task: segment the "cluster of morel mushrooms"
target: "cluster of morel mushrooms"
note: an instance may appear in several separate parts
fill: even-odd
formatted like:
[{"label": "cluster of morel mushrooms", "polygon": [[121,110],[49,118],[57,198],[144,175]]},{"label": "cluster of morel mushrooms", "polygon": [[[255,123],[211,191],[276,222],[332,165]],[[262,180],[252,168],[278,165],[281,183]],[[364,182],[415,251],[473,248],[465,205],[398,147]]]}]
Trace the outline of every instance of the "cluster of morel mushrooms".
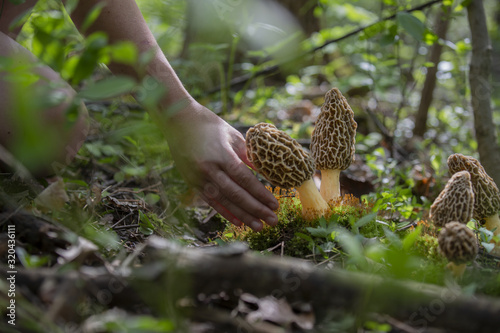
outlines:
[{"label": "cluster of morel mushrooms", "polygon": [[[354,120],[354,114],[346,99],[336,87],[327,92],[312,134],[311,154],[307,151],[293,138],[270,123],[260,123],[249,129],[246,135],[247,156],[259,172],[273,185],[286,189],[296,188],[302,205],[302,214],[305,219],[310,220],[320,217],[329,211],[329,204],[337,202],[340,195],[339,175],[341,171],[347,169],[354,160],[356,130],[358,125]],[[455,275],[460,276],[465,269],[465,263],[474,259],[478,252],[478,242],[472,230],[467,227],[467,223],[473,218],[483,225],[495,235],[500,235],[500,193],[492,178],[488,176],[477,159],[460,154],[453,154],[447,159],[449,170],[452,175],[446,186],[431,206],[430,218],[441,230],[438,237],[440,251],[450,262],[449,266]],[[321,170],[322,179],[319,193],[313,179],[315,169]],[[500,244],[495,244],[491,254],[500,255]]]},{"label": "cluster of morel mushrooms", "polygon": [[[487,175],[483,167],[477,159],[459,154],[452,154],[447,161],[449,170],[452,175],[445,187],[431,206],[430,217],[435,225],[442,228],[438,236],[439,248],[441,252],[450,262],[449,267],[456,276],[461,276],[465,270],[467,262],[474,260],[478,252],[478,241],[472,230],[467,227],[467,223],[473,218],[487,229],[493,232],[494,236],[500,235],[500,219],[498,213],[500,209],[500,191],[491,177]],[[500,244],[492,240],[494,246],[490,253],[494,255],[500,256]]]},{"label": "cluster of morel mushrooms", "polygon": [[[354,160],[355,144],[355,139],[357,124],[354,120],[354,114],[346,99],[336,87],[327,92],[312,134],[311,149],[311,154],[307,151],[294,139],[270,123],[260,123],[249,129],[246,134],[247,157],[261,174],[273,185],[286,189],[296,188],[302,205],[302,214],[305,219],[312,220],[329,212],[329,203],[336,201],[340,196],[340,189],[339,176],[341,171],[347,169]],[[322,179],[319,193],[313,180],[313,176],[316,169],[321,171]]]}]

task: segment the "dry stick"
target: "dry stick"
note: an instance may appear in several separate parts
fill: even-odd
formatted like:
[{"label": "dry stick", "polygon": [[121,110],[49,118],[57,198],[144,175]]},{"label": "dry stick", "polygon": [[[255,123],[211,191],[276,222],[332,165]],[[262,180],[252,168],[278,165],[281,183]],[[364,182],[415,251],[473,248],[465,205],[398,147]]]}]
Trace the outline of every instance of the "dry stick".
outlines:
[{"label": "dry stick", "polygon": [[[276,65],[273,65],[251,74],[238,77],[230,81],[229,87],[233,87],[247,82],[258,76],[267,75],[274,75],[278,73],[281,66],[291,62],[295,61],[320,50],[331,44],[336,43],[362,32],[365,30],[378,24],[396,18],[397,13],[383,18],[371,24],[366,25],[356,29],[340,37],[328,40],[321,45],[306,51],[294,57],[292,57]],[[443,1],[441,0],[433,0],[426,3],[409,9],[403,12],[411,12],[421,10]],[[220,86],[208,91],[206,95],[212,94],[228,87],[226,86]]]}]

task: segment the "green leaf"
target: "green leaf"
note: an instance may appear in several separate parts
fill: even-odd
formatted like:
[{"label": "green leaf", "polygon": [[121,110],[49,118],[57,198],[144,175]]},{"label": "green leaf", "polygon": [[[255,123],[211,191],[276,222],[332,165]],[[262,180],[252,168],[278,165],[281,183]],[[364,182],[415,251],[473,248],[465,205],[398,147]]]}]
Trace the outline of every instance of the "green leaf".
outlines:
[{"label": "green leaf", "polygon": [[140,228],[139,228],[141,232],[145,235],[149,235],[153,234],[154,230],[154,227],[150,220],[148,216],[141,211],[139,211],[140,218],[140,222],[139,224]]},{"label": "green leaf", "polygon": [[296,236],[305,240],[313,244],[314,244],[314,240],[308,235],[298,232],[294,234],[296,235],[294,236]]},{"label": "green leaf", "polygon": [[479,234],[482,241],[486,242],[490,242],[493,238],[494,235],[493,232],[483,227],[479,228]]},{"label": "green leaf", "polygon": [[160,195],[153,193],[148,193],[145,197],[145,202],[150,205],[154,205],[159,202],[161,198]]},{"label": "green leaf", "polygon": [[86,99],[91,100],[99,100],[111,98],[127,93],[130,93],[135,86],[136,86],[136,82],[132,78],[124,76],[113,76],[90,84],[84,89],[80,92],[79,96]]},{"label": "green leaf", "polygon": [[355,223],[354,226],[357,230],[358,229],[368,224],[369,223],[376,217],[377,213],[371,213],[365,216],[364,216]]},{"label": "green leaf", "polygon": [[396,16],[398,24],[407,32],[418,41],[422,41],[424,34],[426,29],[424,24],[417,18],[413,15],[407,12],[399,12]]},{"label": "green leaf", "polygon": [[80,31],[83,32],[87,30],[96,20],[99,16],[102,10],[106,5],[106,3],[104,2],[100,2],[95,5],[87,15],[84,20],[84,21],[81,26]]},{"label": "green leaf", "polygon": [[495,245],[496,244],[483,242],[481,243],[484,248],[485,248],[488,253],[489,253],[494,249]]},{"label": "green leaf", "polygon": [[425,32],[423,37],[423,41],[428,45],[432,45],[437,42],[438,42],[439,38],[438,36],[431,31],[427,29],[425,29]]},{"label": "green leaf", "polygon": [[422,227],[420,226],[413,231],[407,235],[406,236],[403,240],[403,249],[406,251],[410,250],[413,246],[420,235],[422,230]]},{"label": "green leaf", "polygon": [[17,5],[22,4],[26,2],[26,0],[10,0],[8,1],[15,5]]},{"label": "green leaf", "polygon": [[121,42],[110,46],[111,58],[116,62],[125,64],[132,65],[136,63],[138,59],[138,52],[136,46],[131,42],[125,41],[127,42]]}]

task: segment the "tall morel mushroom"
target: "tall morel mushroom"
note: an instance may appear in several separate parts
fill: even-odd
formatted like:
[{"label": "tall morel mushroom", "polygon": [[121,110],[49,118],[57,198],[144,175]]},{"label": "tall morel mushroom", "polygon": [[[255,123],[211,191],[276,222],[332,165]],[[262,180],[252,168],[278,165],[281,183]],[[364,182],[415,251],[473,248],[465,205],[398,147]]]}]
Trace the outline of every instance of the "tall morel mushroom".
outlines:
[{"label": "tall morel mushroom", "polygon": [[433,203],[430,209],[430,217],[434,224],[442,228],[447,223],[453,221],[457,221],[466,225],[471,220],[474,206],[474,193],[472,188],[471,177],[468,171],[460,171],[453,175],[448,181],[445,187]]},{"label": "tall morel mushroom", "polygon": [[[465,170],[469,172],[471,176],[471,180],[475,198],[474,205],[473,217],[482,224],[484,219],[484,225],[486,229],[493,231],[495,236],[500,235],[500,219],[499,215],[500,207],[500,192],[497,186],[491,177],[486,172],[478,160],[472,157],[459,154],[452,154],[447,160],[449,171],[453,174]],[[491,253],[496,255],[500,255],[500,246],[497,244]]]},{"label": "tall morel mushroom", "polygon": [[474,260],[478,252],[478,247],[477,240],[473,232],[466,225],[455,221],[453,221],[446,224],[441,230],[438,236],[439,251],[450,261],[448,267],[456,277],[461,277],[465,270],[467,262]]},{"label": "tall morel mushroom", "polygon": [[272,184],[286,189],[295,188],[299,194],[299,198],[302,204],[302,214],[307,219],[311,219],[322,215],[330,208],[320,195],[312,178],[315,170],[313,161],[308,152],[294,139],[284,132],[277,129],[274,125],[265,123],[259,123],[247,131],[246,136],[247,157],[261,174]]},{"label": "tall morel mushroom", "polygon": [[340,182],[339,180],[340,172],[348,168],[354,160],[355,144],[355,139],[357,124],[354,119],[354,114],[346,99],[336,87],[326,93],[325,97],[325,101],[322,107],[312,134],[311,149],[312,156],[316,164],[316,168],[321,170],[322,179],[320,188],[320,192],[323,198],[328,202],[340,197]]}]

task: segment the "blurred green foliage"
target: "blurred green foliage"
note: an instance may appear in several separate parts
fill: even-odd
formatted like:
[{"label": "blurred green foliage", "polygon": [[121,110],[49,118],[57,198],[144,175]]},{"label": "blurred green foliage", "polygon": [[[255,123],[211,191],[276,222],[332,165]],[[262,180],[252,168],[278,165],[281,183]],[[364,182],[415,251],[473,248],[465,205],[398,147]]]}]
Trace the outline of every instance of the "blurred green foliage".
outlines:
[{"label": "blurred green foliage", "polygon": [[[201,41],[190,43],[186,37],[191,24],[188,1],[160,0],[136,0],[160,45],[189,91],[203,103],[232,123],[249,126],[262,121],[276,123],[294,137],[304,139],[310,136],[313,118],[323,100],[323,92],[335,86],[346,94],[360,125],[356,145],[358,155],[374,176],[375,191],[361,198],[367,210],[347,209],[309,224],[299,218],[300,206],[296,198],[286,198],[279,212],[280,225],[255,233],[229,226],[223,233],[219,243],[245,239],[254,249],[262,251],[281,245],[284,254],[308,258],[334,267],[444,285],[449,281],[444,269],[446,262],[439,254],[435,229],[428,225],[427,214],[431,202],[447,181],[446,158],[451,152],[477,156],[467,82],[468,62],[471,50],[466,14],[461,1],[446,0],[442,2],[452,14],[448,38],[439,41],[434,32],[434,24],[440,5],[409,13],[405,11],[424,2],[413,0],[355,1],[319,0],[313,15],[319,22],[319,30],[307,35],[295,30],[296,24],[289,30],[260,18],[246,0],[242,11],[237,7],[226,8],[222,18],[216,7],[208,21],[214,31],[225,31],[213,43]],[[110,258],[120,251],[123,241],[117,234],[101,223],[101,218],[113,210],[96,206],[89,179],[106,178],[105,169],[115,183],[125,183],[136,189],[153,179],[162,183],[159,193],[133,193],[133,199],[143,201],[156,209],[137,212],[138,232],[144,236],[154,233],[173,238],[180,238],[191,231],[179,227],[189,222],[189,213],[181,206],[179,197],[186,191],[160,131],[151,118],[129,95],[133,92],[146,108],[152,107],[164,91],[159,89],[143,94],[146,81],[138,82],[128,77],[110,76],[105,67],[112,61],[142,67],[148,58],[139,56],[134,46],[126,42],[109,45],[106,34],[95,32],[84,38],[75,29],[68,15],[76,1],[68,1],[65,8],[56,0],[39,1],[32,15],[20,18],[15,24],[26,23],[18,40],[45,64],[54,69],[78,91],[74,104],[85,101],[97,128],[82,147],[77,162],[64,174],[73,205],[53,216],[80,235],[93,240]],[[40,78],[33,69],[40,64],[16,64],[9,58],[0,58],[0,68],[12,83],[16,104],[17,131],[25,134],[14,150],[21,161],[29,166],[52,159],[50,152],[58,137],[38,137],[43,128],[38,120],[41,108],[62,102],[55,85],[37,88]],[[427,56],[434,42],[444,46],[437,72],[437,84],[428,119],[428,131],[421,141],[413,137],[413,118],[420,102],[423,83],[430,64]],[[175,331],[170,320],[127,316],[100,317],[104,331]],[[462,289],[499,296],[499,276],[494,263],[488,262],[485,268],[472,267],[460,283]],[[493,0],[485,0],[493,49],[500,54],[499,3]],[[494,120],[500,126],[500,69],[495,68],[492,81]],[[305,99],[312,101],[311,114],[300,121],[290,119],[290,108]],[[411,172],[418,166],[433,186],[427,196],[416,192],[417,181]],[[283,68],[280,76],[261,75],[229,88],[231,80],[251,77],[275,65]],[[23,266],[36,268],[46,262],[46,257],[21,253]],[[388,326],[368,321],[364,327],[370,331],[388,331]],[[339,331],[354,327],[357,323],[347,316],[344,322],[336,322]],[[368,26],[363,31],[336,43],[324,44],[348,34],[361,26]],[[405,159],[398,158],[394,143],[413,152]],[[83,169],[96,165],[103,169],[84,180]],[[486,250],[491,233],[475,228]],[[103,8],[98,5],[83,24],[88,27]],[[258,44],[251,43],[266,35],[274,36],[269,43]],[[105,200],[111,194],[105,190],[98,194]],[[395,19],[378,21],[394,13]],[[27,90],[33,92],[32,98],[25,98]],[[370,120],[373,114],[381,125]],[[486,275],[480,282],[475,275]]]}]

